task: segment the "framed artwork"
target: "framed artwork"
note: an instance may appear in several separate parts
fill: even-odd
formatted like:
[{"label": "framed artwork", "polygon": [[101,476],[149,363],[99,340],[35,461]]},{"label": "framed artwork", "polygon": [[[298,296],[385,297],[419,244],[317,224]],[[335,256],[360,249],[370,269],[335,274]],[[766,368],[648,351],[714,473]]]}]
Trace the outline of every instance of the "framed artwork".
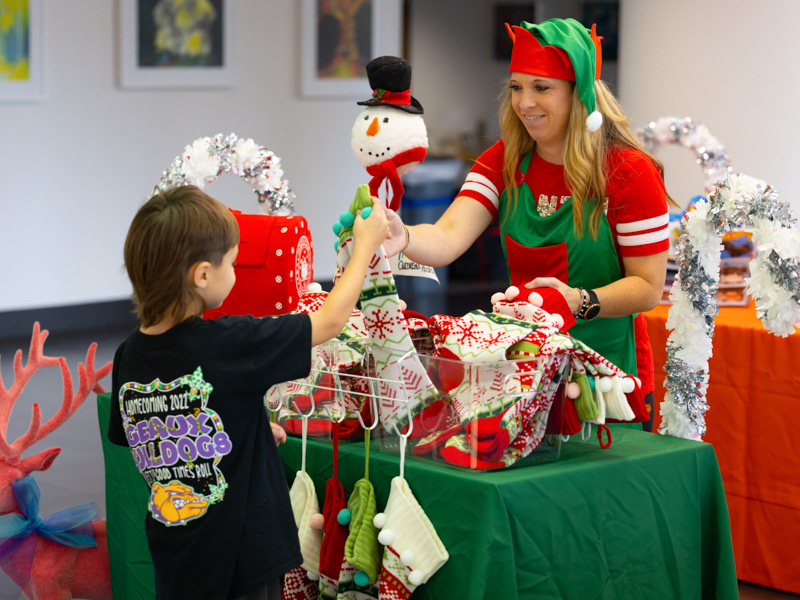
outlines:
[{"label": "framed artwork", "polygon": [[120,85],[124,88],[200,88],[231,87],[235,84],[234,13],[235,0],[120,0],[119,22],[120,44]]},{"label": "framed artwork", "polygon": [[536,23],[534,2],[530,2],[526,4],[512,3],[501,3],[495,4],[493,8],[494,18],[493,24],[494,44],[494,59],[500,61],[508,62],[511,58],[513,44],[505,26],[506,23],[513,26],[518,25],[523,21],[532,23]]},{"label": "framed artwork", "polygon": [[399,56],[402,22],[402,2],[382,0],[301,0],[301,94],[306,97],[366,98],[370,91],[365,66],[373,58],[384,55]]},{"label": "framed artwork", "polygon": [[35,102],[43,97],[43,61],[42,4],[41,0],[6,0],[0,3],[0,102]]}]

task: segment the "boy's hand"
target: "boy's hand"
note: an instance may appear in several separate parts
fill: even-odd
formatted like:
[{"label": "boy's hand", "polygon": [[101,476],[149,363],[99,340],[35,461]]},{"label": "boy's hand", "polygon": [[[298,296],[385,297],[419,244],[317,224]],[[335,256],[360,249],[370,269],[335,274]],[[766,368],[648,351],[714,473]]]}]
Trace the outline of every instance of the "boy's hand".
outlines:
[{"label": "boy's hand", "polygon": [[270,422],[272,433],[275,439],[276,445],[279,445],[285,442],[287,438],[286,432],[282,426],[274,422]]},{"label": "boy's hand", "polygon": [[386,239],[389,233],[389,223],[384,209],[382,204],[378,198],[372,197],[373,206],[372,210],[367,219],[362,218],[361,214],[361,210],[358,211],[353,228],[354,236],[354,240],[357,247],[363,247],[373,253],[377,250]]}]

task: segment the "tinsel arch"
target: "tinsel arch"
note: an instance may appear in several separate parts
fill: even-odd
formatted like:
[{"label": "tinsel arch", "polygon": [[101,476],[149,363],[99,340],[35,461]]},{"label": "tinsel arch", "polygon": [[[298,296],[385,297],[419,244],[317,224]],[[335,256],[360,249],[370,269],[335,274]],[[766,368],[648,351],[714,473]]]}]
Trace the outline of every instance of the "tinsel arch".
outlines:
[{"label": "tinsel arch", "polygon": [[704,173],[708,200],[703,199],[684,215],[676,256],[679,271],[670,296],[672,302],[666,328],[671,331],[667,342],[665,370],[665,398],[661,406],[660,434],[699,440],[706,433],[705,414],[707,410],[708,362],[711,357],[715,318],[718,312],[717,296],[718,292],[722,235],[737,228],[751,231],[758,254],[750,263],[751,276],[746,280],[748,293],[755,298],[757,315],[770,333],[784,337],[794,333],[794,325],[800,317],[800,236],[790,209],[770,186],[763,181],[740,174],[732,174],[725,149],[706,127],[687,118],[663,117],[636,132],[646,147],[654,153],[665,144],[678,144],[692,150]]},{"label": "tinsel arch", "polygon": [[676,261],[680,269],[670,295],[672,303],[666,325],[671,332],[667,342],[665,370],[665,398],[661,406],[662,422],[658,432],[674,436],[699,440],[706,433],[705,414],[707,410],[708,362],[711,356],[714,321],[718,311],[717,298],[722,234],[740,228],[751,231],[758,254],[750,263],[751,276],[746,279],[748,293],[755,298],[757,316],[771,333],[784,337],[794,333],[794,324],[800,317],[800,236],[790,209],[770,186],[763,181],[739,173],[727,177],[710,195],[708,200],[700,200],[682,219],[683,232],[678,240]]},{"label": "tinsel arch", "polygon": [[260,210],[263,214],[283,216],[296,214],[292,200],[294,196],[289,189],[288,181],[284,179],[279,157],[251,139],[240,138],[234,133],[224,135],[220,133],[212,137],[201,137],[185,147],[183,153],[175,158],[171,166],[163,172],[159,185],[162,190],[185,185],[195,185],[201,188],[212,182],[223,172],[230,172],[239,176],[252,187],[257,196]]}]

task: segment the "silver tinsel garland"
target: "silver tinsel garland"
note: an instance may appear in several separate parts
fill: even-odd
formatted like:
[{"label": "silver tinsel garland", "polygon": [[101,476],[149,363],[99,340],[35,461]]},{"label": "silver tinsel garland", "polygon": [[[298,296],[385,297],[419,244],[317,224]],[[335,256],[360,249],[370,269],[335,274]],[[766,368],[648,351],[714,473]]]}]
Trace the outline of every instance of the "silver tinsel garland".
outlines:
[{"label": "silver tinsel garland", "polygon": [[[667,325],[673,330],[668,338],[665,385],[667,392],[662,408],[662,422],[659,432],[675,436],[699,439],[706,433],[705,414],[707,410],[708,360],[711,356],[711,339],[714,334],[714,319],[718,311],[717,296],[719,274],[707,272],[710,265],[719,265],[719,239],[722,234],[740,228],[752,230],[754,241],[760,253],[751,263],[751,276],[748,280],[748,290],[755,299],[758,316],[768,330],[783,337],[794,332],[794,324],[800,316],[800,240],[795,231],[795,221],[788,206],[779,201],[777,193],[764,182],[742,175],[731,175],[705,200],[683,217],[683,232],[677,244],[679,271],[671,296],[673,303]],[[695,326],[702,328],[708,340],[697,339],[698,330]]]},{"label": "silver tinsel garland", "polygon": [[[226,136],[220,133],[211,138],[200,138],[190,145],[187,149],[204,140],[208,142],[208,156],[204,158],[218,159],[218,168],[206,178],[204,182],[210,182],[224,172],[233,172],[250,184],[256,194],[260,209],[263,214],[286,216],[295,214],[294,195],[291,191],[286,180],[282,179],[278,185],[270,183],[270,171],[280,170],[280,158],[262,146],[255,146],[254,151],[256,159],[250,162],[246,168],[240,170],[236,168],[237,163],[236,148],[240,141],[255,144],[250,140],[245,140],[232,133]],[[164,189],[186,185],[194,183],[194,178],[188,174],[184,154],[176,157],[170,167],[164,171],[158,187]]]},{"label": "silver tinsel garland", "polygon": [[705,177],[705,187],[708,192],[719,182],[725,179],[732,171],[727,153],[722,145],[707,129],[704,125],[696,123],[689,117],[664,117],[649,123],[646,127],[637,129],[635,133],[650,152],[656,154],[661,147],[670,144],[681,145],[690,149],[695,153],[697,164],[701,166]]}]

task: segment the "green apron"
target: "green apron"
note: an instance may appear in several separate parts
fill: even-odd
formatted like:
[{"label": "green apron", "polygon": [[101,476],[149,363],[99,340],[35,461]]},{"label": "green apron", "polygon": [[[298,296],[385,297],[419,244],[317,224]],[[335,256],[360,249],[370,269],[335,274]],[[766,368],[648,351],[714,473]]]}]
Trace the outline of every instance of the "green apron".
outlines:
[{"label": "green apron", "polygon": [[[622,276],[610,226],[604,214],[595,241],[584,227],[584,235],[579,239],[574,232],[572,197],[550,216],[540,216],[532,192],[525,181],[519,187],[519,198],[514,212],[507,216],[508,208],[507,190],[502,191],[499,218],[502,248],[507,261],[511,284],[520,287],[535,277],[557,277],[569,286],[595,289],[619,280]],[[568,331],[571,335],[585,343],[628,374],[637,375],[633,315],[617,318],[597,318],[588,322],[580,320]],[[594,197],[585,203],[583,222],[588,223],[589,216],[597,201]],[[526,174],[532,157],[532,150],[522,159],[519,170]]]}]

